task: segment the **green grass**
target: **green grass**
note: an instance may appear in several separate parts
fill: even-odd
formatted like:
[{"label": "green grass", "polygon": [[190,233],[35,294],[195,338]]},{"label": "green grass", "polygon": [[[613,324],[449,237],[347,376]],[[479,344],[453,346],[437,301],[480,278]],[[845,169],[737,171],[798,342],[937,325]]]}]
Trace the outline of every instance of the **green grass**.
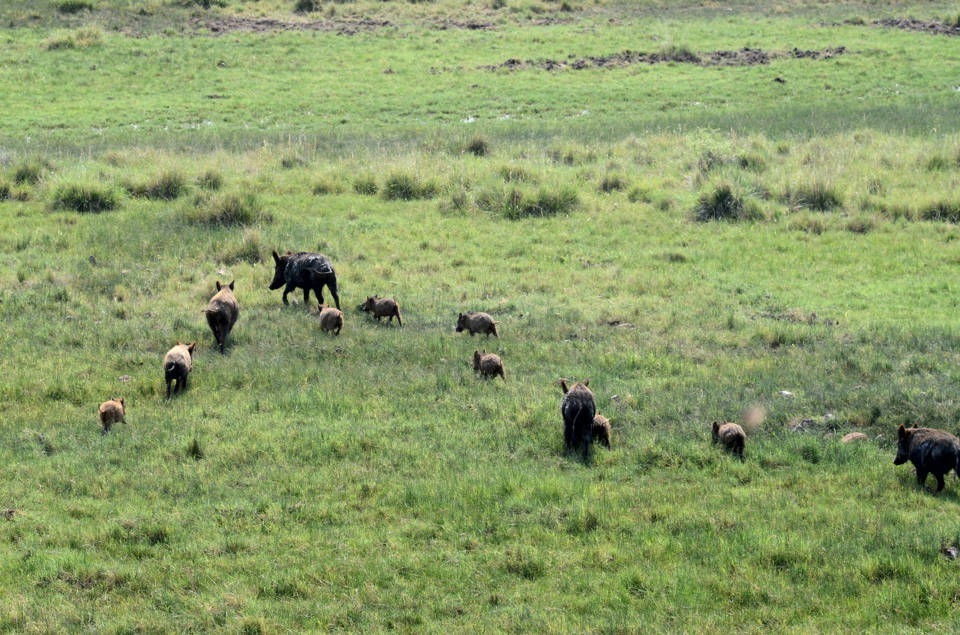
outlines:
[{"label": "green grass", "polygon": [[[325,3],[320,13],[297,17],[293,1],[191,5],[100,0],[75,14],[20,0],[0,7],[7,44],[0,52],[0,88],[7,87],[0,140],[0,463],[0,587],[0,631],[637,631],[956,631],[957,567],[939,552],[960,543],[958,481],[937,496],[916,487],[911,466],[892,466],[896,425],[911,422],[959,432],[960,331],[955,323],[960,236],[957,112],[949,62],[960,56],[960,39],[829,22],[834,18],[950,15],[941,5],[737,5],[734,12],[611,2],[561,3]],[[325,252],[337,268],[345,326],[339,338],[320,332],[313,307],[269,289],[273,249]],[[559,378],[591,378],[599,410],[613,422],[612,450],[597,448],[587,465],[562,451]],[[178,23],[259,13],[288,20],[389,19],[393,25],[347,35],[325,30],[191,37]],[[751,68],[701,67],[682,62],[684,50],[838,46],[852,53],[826,61],[783,59]],[[481,70],[504,60],[611,54],[625,49],[672,52],[672,63],[560,72]],[[201,312],[219,282],[235,281],[241,316],[221,356]],[[160,360],[176,341],[199,342],[188,391],[166,403]],[[715,419],[742,422],[749,435],[744,463],[708,443]],[[394,297],[403,311],[404,328],[380,325],[355,307],[373,294]],[[456,315],[466,310],[487,310],[499,323],[499,339],[454,333]],[[508,381],[483,382],[473,374],[470,358],[479,347],[502,357]],[[128,421],[101,437],[96,406],[112,396],[126,397]],[[100,24],[99,45],[48,50],[46,42]],[[483,18],[492,29],[449,28],[448,21]],[[837,439],[856,429],[870,440],[846,447]]]}]

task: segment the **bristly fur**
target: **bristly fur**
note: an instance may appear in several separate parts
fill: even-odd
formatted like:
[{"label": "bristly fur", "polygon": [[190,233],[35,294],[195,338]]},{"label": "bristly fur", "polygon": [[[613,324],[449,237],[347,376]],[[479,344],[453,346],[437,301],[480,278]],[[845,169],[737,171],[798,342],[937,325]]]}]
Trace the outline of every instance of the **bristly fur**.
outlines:
[{"label": "bristly fur", "polygon": [[457,333],[465,330],[469,331],[471,336],[477,333],[485,333],[488,337],[491,334],[498,338],[498,333],[496,327],[497,324],[489,314],[482,312],[459,313],[456,328]]},{"label": "bristly fur", "polygon": [[744,455],[746,435],[742,427],[735,423],[727,422],[721,424],[715,420],[712,425],[712,439],[713,443],[721,445],[742,460]]},{"label": "bristly fur", "polygon": [[301,252],[293,253],[289,251],[281,257],[276,251],[272,251],[275,264],[275,275],[268,289],[274,290],[286,285],[283,294],[283,304],[288,304],[287,295],[295,289],[301,287],[304,291],[304,306],[309,306],[309,293],[313,290],[320,305],[324,303],[322,289],[325,285],[332,294],[337,309],[340,309],[336,275],[334,268],[328,258],[322,254],[310,252]]},{"label": "bristly fur", "polygon": [[119,422],[126,424],[125,417],[125,399],[122,397],[112,399],[102,403],[99,407],[99,416],[102,429],[102,434],[107,434],[113,424]]},{"label": "bristly fur", "polygon": [[593,441],[601,444],[608,448],[611,448],[610,438],[611,440],[611,426],[609,420],[601,414],[595,414],[592,426],[592,433]]},{"label": "bristly fur", "polygon": [[475,351],[473,359],[473,365],[475,372],[479,372],[483,378],[494,378],[499,375],[505,382],[505,376],[501,358],[495,354],[489,354],[485,351]]},{"label": "bristly fur", "polygon": [[939,429],[915,427],[908,429],[901,424],[898,429],[898,445],[894,465],[900,465],[909,460],[915,466],[918,485],[923,486],[929,473],[937,478],[937,493],[945,487],[944,475],[954,469],[960,478],[960,439],[949,433]]},{"label": "bristly fur", "polygon": [[174,392],[181,392],[186,388],[189,374],[192,369],[192,354],[195,349],[196,342],[186,345],[179,342],[167,352],[164,358],[163,364],[166,387],[166,398],[169,399],[171,395],[171,383],[176,380]]},{"label": "bristly fur", "polygon": [[592,442],[593,422],[596,412],[594,397],[592,392],[588,387],[590,379],[578,382],[568,388],[565,378],[561,379],[560,384],[564,394],[561,404],[561,411],[564,422],[564,437],[565,447],[569,450],[577,447],[581,448],[583,460],[588,460],[590,446]]},{"label": "bristly fur", "polygon": [[383,317],[387,317],[391,323],[395,316],[399,326],[402,326],[401,316],[397,302],[391,298],[380,298],[378,295],[369,297],[358,307],[360,311],[372,312],[378,322]]},{"label": "bristly fur", "polygon": [[213,296],[204,310],[208,324],[213,332],[216,341],[219,347],[220,352],[224,353],[225,341],[227,336],[232,330],[237,320],[239,313],[239,306],[233,292],[235,281],[231,281],[230,285],[221,285],[219,279],[216,283],[217,293]]},{"label": "bristly fur", "polygon": [[344,317],[342,312],[338,309],[319,304],[318,308],[321,330],[325,332],[330,332],[335,335],[339,335],[344,323]]}]

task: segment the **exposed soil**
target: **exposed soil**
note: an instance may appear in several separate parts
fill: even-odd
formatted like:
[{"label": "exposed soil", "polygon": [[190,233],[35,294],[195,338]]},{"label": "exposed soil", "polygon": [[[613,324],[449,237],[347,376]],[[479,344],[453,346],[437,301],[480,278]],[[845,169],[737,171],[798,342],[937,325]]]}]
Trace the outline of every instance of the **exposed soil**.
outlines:
[{"label": "exposed soil", "polygon": [[874,21],[872,24],[876,26],[922,32],[935,35],[960,36],[960,26],[949,25],[937,20],[923,21],[910,18],[890,18]]},{"label": "exposed soil", "polygon": [[271,18],[226,17],[225,16],[196,18],[191,24],[192,29],[199,32],[207,32],[216,36],[238,32],[253,33],[262,33],[286,31],[312,31],[333,32],[343,35],[350,35],[382,29],[393,25],[388,20],[358,19],[343,19],[312,21],[287,21]]},{"label": "exposed soil", "polygon": [[571,53],[565,60],[548,59],[524,60],[513,58],[499,64],[479,67],[485,70],[521,70],[537,68],[547,70],[580,70],[590,68],[602,68],[619,67],[636,64],[653,64],[671,62],[687,63],[702,66],[749,66],[767,64],[773,59],[789,58],[822,60],[849,53],[845,46],[828,48],[823,50],[803,50],[796,48],[786,51],[765,51],[761,49],[745,48],[737,50],[718,50],[699,54],[686,51],[675,52],[668,55],[657,53],[646,53],[628,50],[605,56],[577,57]]}]

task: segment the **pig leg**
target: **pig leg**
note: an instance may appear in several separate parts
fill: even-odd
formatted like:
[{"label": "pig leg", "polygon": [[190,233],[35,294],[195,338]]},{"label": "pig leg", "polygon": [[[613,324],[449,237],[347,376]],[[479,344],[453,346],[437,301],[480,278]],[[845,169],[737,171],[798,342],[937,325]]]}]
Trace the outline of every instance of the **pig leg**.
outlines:
[{"label": "pig leg", "polygon": [[928,473],[927,471],[917,468],[917,477],[918,485],[922,487],[924,486]]},{"label": "pig leg", "polygon": [[938,486],[936,491],[939,492],[943,490],[945,485],[944,479],[944,475],[942,474],[937,473],[935,476],[937,480]]},{"label": "pig leg", "polygon": [[287,299],[287,295],[295,290],[296,286],[292,283],[288,283],[284,290],[282,299],[284,304],[288,305],[289,303]]},{"label": "pig leg", "polygon": [[339,310],[341,309],[339,299],[337,288],[337,283],[334,279],[327,282],[327,286],[332,296],[333,296],[336,308]]},{"label": "pig leg", "polygon": [[[304,287],[304,306],[309,306],[309,296],[311,287],[307,286],[308,287]],[[322,304],[323,300],[321,293],[317,293],[319,303]]]}]

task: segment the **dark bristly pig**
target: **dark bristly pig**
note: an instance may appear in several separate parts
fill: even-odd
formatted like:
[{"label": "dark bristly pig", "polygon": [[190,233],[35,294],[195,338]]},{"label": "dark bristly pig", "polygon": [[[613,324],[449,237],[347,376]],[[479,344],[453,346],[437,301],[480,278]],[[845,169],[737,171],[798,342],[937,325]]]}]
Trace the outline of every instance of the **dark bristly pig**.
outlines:
[{"label": "dark bristly pig", "polygon": [[457,333],[465,330],[469,331],[471,336],[477,333],[484,333],[488,335],[492,334],[498,338],[496,323],[489,314],[482,312],[459,313],[456,328]]},{"label": "dark bristly pig", "polygon": [[568,388],[565,378],[561,379],[560,384],[564,394],[561,404],[561,411],[564,422],[564,438],[565,446],[568,450],[580,447],[584,461],[587,460],[592,439],[593,425],[596,410],[593,392],[588,388],[590,379],[578,382]]},{"label": "dark bristly pig", "polygon": [[340,309],[336,275],[334,268],[328,258],[322,254],[309,252],[301,252],[293,253],[289,251],[281,257],[277,252],[273,250],[273,258],[275,262],[275,272],[273,280],[269,286],[269,290],[275,290],[286,284],[283,294],[283,304],[288,304],[287,295],[297,288],[302,288],[304,292],[304,306],[308,306],[310,290],[313,290],[320,304],[324,303],[322,292],[322,287],[326,285],[334,299],[336,308]]},{"label": "dark bristly pig", "polygon": [[894,465],[900,465],[909,460],[915,465],[918,484],[923,486],[929,473],[937,478],[937,493],[944,488],[944,475],[954,469],[960,478],[960,439],[948,432],[931,428],[906,428],[901,424],[898,429],[898,445]]}]

